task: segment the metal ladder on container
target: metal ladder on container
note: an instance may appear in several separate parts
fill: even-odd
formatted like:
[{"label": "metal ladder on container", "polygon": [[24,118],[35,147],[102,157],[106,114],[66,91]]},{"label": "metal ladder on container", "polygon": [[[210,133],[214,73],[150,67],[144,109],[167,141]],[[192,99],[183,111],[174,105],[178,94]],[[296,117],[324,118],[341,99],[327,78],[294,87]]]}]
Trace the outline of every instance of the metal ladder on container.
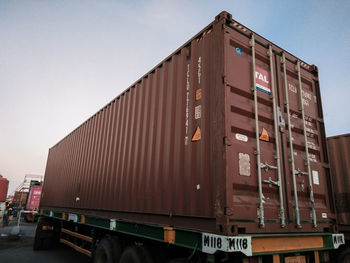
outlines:
[{"label": "metal ladder on container", "polygon": [[311,173],[309,157],[307,136],[306,132],[305,119],[305,115],[303,101],[300,66],[300,61],[297,61],[296,69],[298,76],[298,82],[299,104],[299,110],[301,113],[304,140],[305,152],[305,158],[306,156],[305,165],[308,172],[303,172],[299,169],[295,169],[294,154],[293,146],[292,127],[290,116],[290,112],[288,91],[288,87],[286,71],[286,60],[285,55],[286,54],[282,53],[281,64],[282,62],[283,68],[284,88],[285,102],[284,102],[287,112],[288,136],[290,147],[290,159],[292,174],[294,195],[296,224],[298,228],[301,228],[300,220],[300,216],[297,191],[296,176],[308,176],[309,190],[311,206],[311,215],[314,228],[318,226],[317,225],[315,207],[313,192]]},{"label": "metal ladder on container", "polygon": [[[273,46],[269,45],[268,55],[270,59],[270,68],[271,90],[271,97],[273,108],[274,129],[276,145],[276,153],[275,157],[276,161],[276,166],[268,164],[267,162],[261,163],[260,141],[259,134],[258,105],[257,97],[258,97],[256,86],[256,80],[255,57],[255,37],[253,33],[251,36],[250,44],[252,48],[252,63],[253,83],[254,103],[255,123],[256,145],[256,150],[258,177],[259,203],[258,213],[259,225],[261,228],[265,226],[264,211],[264,204],[262,188],[262,182],[266,183],[272,186],[273,185],[279,187],[279,192],[280,204],[279,215],[281,227],[285,227],[285,219],[282,183],[281,177],[280,156],[280,150],[278,136],[278,122],[277,109],[275,97],[274,73],[273,70],[273,56],[272,47]],[[268,180],[262,181],[261,169],[265,169],[265,171],[272,170],[277,170],[278,177],[278,181],[273,181],[270,176]]]}]

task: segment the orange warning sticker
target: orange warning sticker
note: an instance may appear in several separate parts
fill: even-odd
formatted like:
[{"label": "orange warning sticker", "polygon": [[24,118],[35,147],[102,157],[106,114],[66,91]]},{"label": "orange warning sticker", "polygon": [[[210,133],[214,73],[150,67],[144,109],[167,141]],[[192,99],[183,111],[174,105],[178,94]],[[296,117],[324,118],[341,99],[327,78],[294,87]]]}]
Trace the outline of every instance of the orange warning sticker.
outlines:
[{"label": "orange warning sticker", "polygon": [[259,139],[265,141],[269,141],[269,136],[265,128],[264,129],[263,127],[262,132],[259,138]]},{"label": "orange warning sticker", "polygon": [[201,89],[197,89],[196,92],[196,101],[200,100],[201,98]]},{"label": "orange warning sticker", "polygon": [[201,140],[201,131],[199,126],[198,126],[192,138],[192,141],[197,141]]}]

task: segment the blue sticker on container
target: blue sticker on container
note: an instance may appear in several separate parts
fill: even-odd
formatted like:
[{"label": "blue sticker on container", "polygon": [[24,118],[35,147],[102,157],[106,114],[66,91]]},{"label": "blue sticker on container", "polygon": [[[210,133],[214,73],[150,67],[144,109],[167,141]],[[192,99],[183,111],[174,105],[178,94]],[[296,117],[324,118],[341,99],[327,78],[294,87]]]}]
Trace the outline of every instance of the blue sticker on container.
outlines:
[{"label": "blue sticker on container", "polygon": [[236,47],[235,50],[236,54],[239,54],[237,55],[242,56],[242,49],[240,47]]}]

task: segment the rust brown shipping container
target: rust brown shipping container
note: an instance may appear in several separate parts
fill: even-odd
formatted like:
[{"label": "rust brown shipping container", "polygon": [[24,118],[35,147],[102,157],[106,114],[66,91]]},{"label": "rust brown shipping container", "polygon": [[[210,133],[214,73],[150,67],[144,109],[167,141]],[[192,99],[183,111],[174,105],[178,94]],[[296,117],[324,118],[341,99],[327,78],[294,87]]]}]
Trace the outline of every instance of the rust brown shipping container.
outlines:
[{"label": "rust brown shipping container", "polygon": [[350,239],[350,134],[345,134],[337,136],[329,137],[327,138],[330,161],[331,170],[335,201],[336,206],[338,223],[340,227],[340,231],[344,231],[347,235],[346,234],[347,239]]},{"label": "rust brown shipping container", "polygon": [[53,147],[49,151],[41,204],[41,208],[150,223],[169,225],[228,235],[243,233],[315,232],[332,231],[335,219],[332,203],[325,135],[317,67],[304,62],[233,20],[230,14],[223,12],[210,24]]},{"label": "rust brown shipping container", "polygon": [[9,182],[7,179],[0,175],[0,202],[5,202],[7,197]]},{"label": "rust brown shipping container", "polygon": [[29,193],[28,192],[24,192],[16,191],[14,195],[13,202],[13,203],[25,205],[27,201],[28,195]]}]

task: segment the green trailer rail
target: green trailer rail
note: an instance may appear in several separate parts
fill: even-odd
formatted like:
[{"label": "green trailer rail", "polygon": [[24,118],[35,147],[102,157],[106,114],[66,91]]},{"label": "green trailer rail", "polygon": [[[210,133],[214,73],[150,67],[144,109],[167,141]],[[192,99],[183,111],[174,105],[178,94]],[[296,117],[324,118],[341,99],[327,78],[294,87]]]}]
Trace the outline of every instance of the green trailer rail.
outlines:
[{"label": "green trailer rail", "polygon": [[[157,225],[126,221],[117,219],[104,218],[66,212],[62,211],[44,210],[40,210],[40,214],[44,216],[64,221],[71,222],[91,227],[129,235],[166,243],[195,250],[201,251],[208,254],[213,254],[218,251],[231,252],[240,252],[247,256],[255,256],[312,251],[316,252],[324,250],[330,250],[337,249],[340,245],[344,244],[344,234],[320,233],[286,234],[258,234],[231,236],[225,236],[162,225]],[[74,249],[79,250],[79,248]]]}]

